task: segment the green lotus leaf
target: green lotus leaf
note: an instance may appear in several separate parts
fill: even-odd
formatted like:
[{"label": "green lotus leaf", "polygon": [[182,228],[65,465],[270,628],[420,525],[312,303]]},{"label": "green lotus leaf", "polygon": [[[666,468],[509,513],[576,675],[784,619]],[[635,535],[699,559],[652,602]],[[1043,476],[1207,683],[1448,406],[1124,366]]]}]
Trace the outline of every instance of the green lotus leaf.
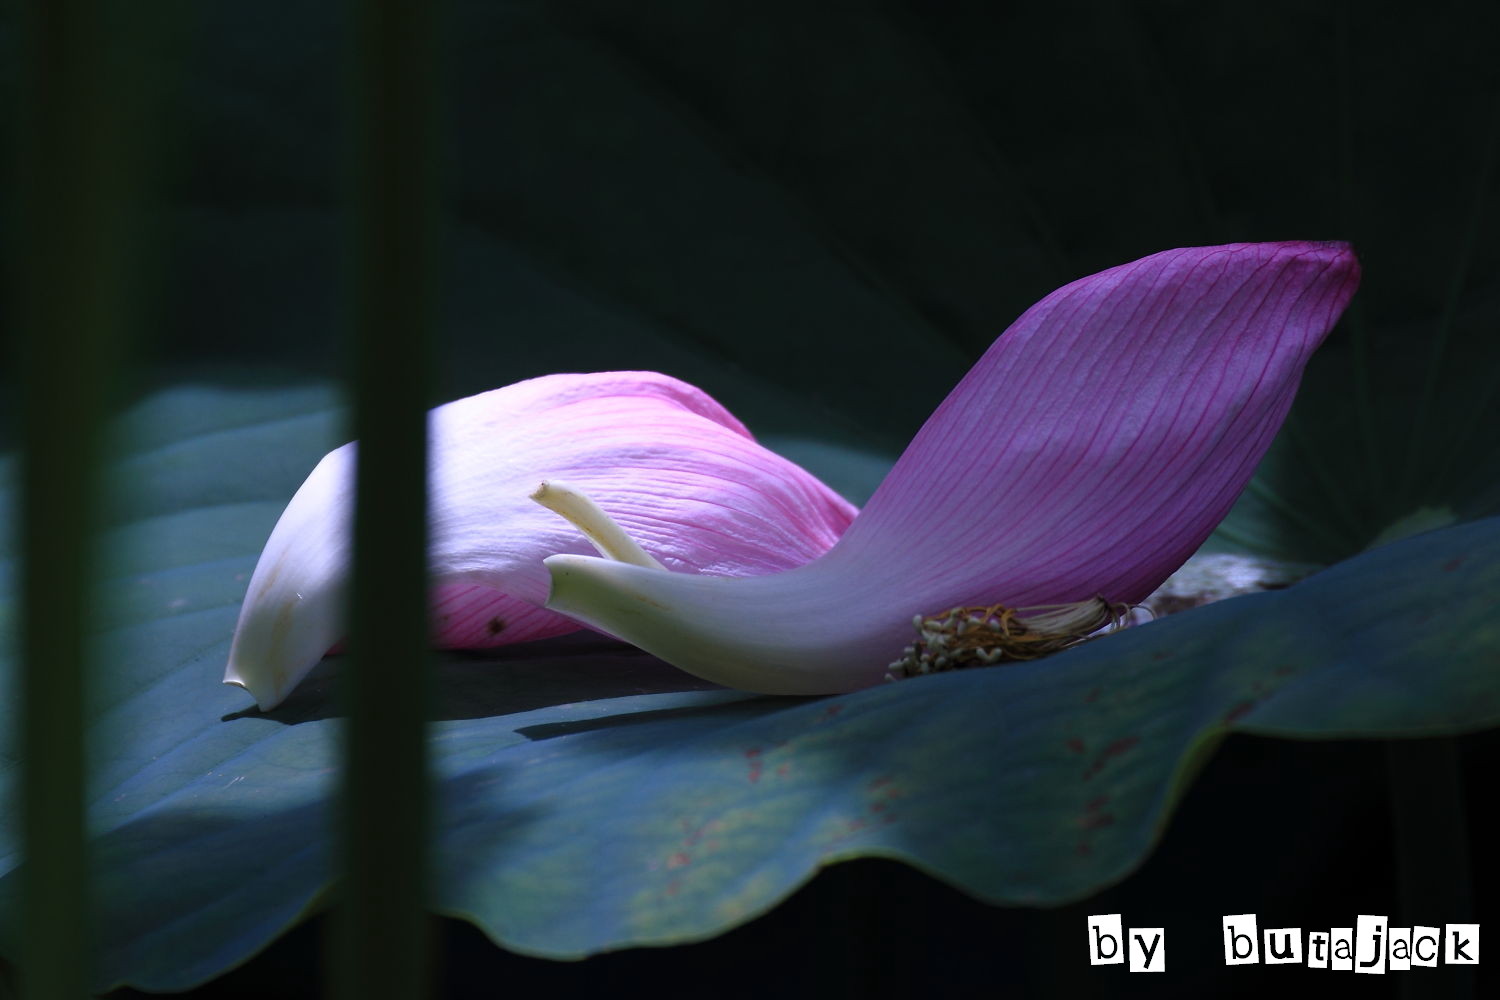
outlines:
[{"label": "green lotus leaf", "polygon": [[[1220,602],[1123,632],[1041,661],[924,677],[830,699],[766,698],[712,688],[629,649],[591,637],[438,658],[432,743],[437,797],[433,908],[471,920],[505,947],[555,958],[707,937],[766,911],[827,863],[863,856],[896,857],[994,903],[1037,904],[1082,899],[1141,864],[1206,754],[1232,729],[1289,738],[1395,737],[1463,733],[1500,722],[1500,631],[1490,595],[1500,591],[1500,519],[1486,519],[1409,537],[1364,553],[1284,589]],[[282,708],[264,716],[219,680],[247,574],[286,496],[337,435],[329,394],[316,387],[250,390],[184,386],[151,397],[126,418],[112,481],[136,485],[114,502],[91,728],[91,810],[102,932],[95,984],[183,990],[242,962],[319,904],[330,879],[329,800],[335,786],[339,721],[330,689],[341,660],[328,659]],[[10,813],[0,823],[0,957],[15,957],[16,829]],[[859,490],[879,468],[869,457],[806,444],[798,455],[816,471],[821,454]],[[0,671],[0,730],[14,728],[13,669]],[[0,795],[8,794],[18,764],[0,760]]]}]

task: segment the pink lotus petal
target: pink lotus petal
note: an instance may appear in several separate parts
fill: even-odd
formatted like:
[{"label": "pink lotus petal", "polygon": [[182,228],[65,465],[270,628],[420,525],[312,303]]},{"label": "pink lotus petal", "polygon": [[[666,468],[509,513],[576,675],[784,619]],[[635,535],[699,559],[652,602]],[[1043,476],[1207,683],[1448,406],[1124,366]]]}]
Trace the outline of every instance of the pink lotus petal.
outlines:
[{"label": "pink lotus petal", "polygon": [[[494,645],[575,630],[578,624],[541,608],[549,585],[542,558],[550,553],[594,551],[574,527],[527,499],[541,478],[566,478],[584,488],[666,567],[688,574],[745,575],[785,571],[824,553],[847,527],[855,509],[801,468],[759,446],[737,420],[700,390],[664,375],[641,371],[542,377],[440,406],[430,414],[430,551],[434,583],[435,643],[448,646]],[[290,502],[268,541],[249,585],[225,677],[249,689],[263,709],[275,706],[342,635],[343,587],[348,564],[354,444],[328,454]]]},{"label": "pink lotus petal", "polygon": [[822,693],[876,683],[913,636],[911,618],[966,605],[1029,606],[1083,601],[1100,594],[1111,602],[1136,602],[1148,595],[1202,543],[1240,494],[1288,411],[1305,363],[1339,317],[1359,281],[1357,260],[1345,244],[1294,242],[1182,249],[1165,252],[1073,282],[1033,306],[994,344],[929,420],[848,531],[827,555],[798,570],[749,581],[708,580],[574,556],[553,557],[551,607],[603,628],[707,679],[768,693]]},{"label": "pink lotus petal", "polygon": [[434,587],[432,602],[434,646],[448,649],[478,649],[545,638],[579,630],[578,623],[561,615],[486,586],[467,584],[446,584]]},{"label": "pink lotus petal", "polygon": [[1141,600],[1187,559],[1220,522],[1245,486],[1291,405],[1305,363],[1342,313],[1358,283],[1358,264],[1346,245],[1299,242],[1182,249],[1159,254],[1074,282],[1032,306],[988,351],[930,418],[833,553],[829,563],[870,569],[896,561],[909,569],[908,586],[918,592],[980,595],[1003,590],[1011,605],[1078,601],[1100,593],[1123,603]]}]

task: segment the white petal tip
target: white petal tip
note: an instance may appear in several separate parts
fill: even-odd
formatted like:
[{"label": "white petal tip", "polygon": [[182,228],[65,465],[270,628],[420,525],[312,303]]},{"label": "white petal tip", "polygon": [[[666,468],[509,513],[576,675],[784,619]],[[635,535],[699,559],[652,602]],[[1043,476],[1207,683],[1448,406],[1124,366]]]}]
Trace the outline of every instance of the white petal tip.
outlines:
[{"label": "white petal tip", "polygon": [[287,691],[256,689],[260,687],[246,680],[231,667],[225,674],[222,683],[228,686],[237,687],[247,692],[255,699],[258,709],[264,713],[276,707],[285,699]]}]

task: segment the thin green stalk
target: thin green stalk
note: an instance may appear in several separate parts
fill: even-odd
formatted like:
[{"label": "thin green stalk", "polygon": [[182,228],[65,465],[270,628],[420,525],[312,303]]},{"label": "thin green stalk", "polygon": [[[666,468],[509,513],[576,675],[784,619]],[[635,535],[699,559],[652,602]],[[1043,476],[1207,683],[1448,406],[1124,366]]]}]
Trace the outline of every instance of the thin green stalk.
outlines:
[{"label": "thin green stalk", "polygon": [[354,4],[352,299],[355,435],[358,439],[349,669],[343,682],[348,711],[340,840],[344,875],[335,923],[334,994],[349,1000],[421,997],[429,988],[427,895],[429,794],[426,749],[427,688],[426,441],[428,330],[433,305],[435,169],[434,136],[435,11],[425,0],[365,0]]},{"label": "thin green stalk", "polygon": [[1173,146],[1178,153],[1178,166],[1183,185],[1194,207],[1198,225],[1205,242],[1223,241],[1223,220],[1196,142],[1176,91],[1172,86],[1156,43],[1143,22],[1137,4],[1126,2],[1114,7],[1124,44],[1121,48],[1136,55],[1138,69],[1151,91],[1139,104],[1143,109],[1142,117],[1157,122],[1162,146]]},{"label": "thin green stalk", "polygon": [[941,88],[949,107],[955,114],[963,116],[983,158],[998,186],[1008,192],[1035,233],[1042,250],[1048,259],[1056,284],[1061,285],[1079,277],[1078,270],[1037,199],[1027,186],[1006,150],[1005,145],[976,111],[970,93],[955,73],[953,62],[945,56],[927,24],[920,18],[894,6],[882,11],[919,57],[930,79]]},{"label": "thin green stalk", "polygon": [[[1492,371],[1480,387],[1468,394],[1468,399],[1472,405],[1472,419],[1454,431],[1450,439],[1450,445],[1438,461],[1431,480],[1441,489],[1453,485],[1454,467],[1471,448],[1480,433],[1492,438],[1494,425],[1493,418],[1487,416],[1495,407],[1496,401],[1500,399],[1500,367]],[[1482,461],[1490,457],[1484,453],[1475,457]],[[1459,479],[1458,485],[1470,485]],[[1472,481],[1474,471],[1471,466],[1470,471]],[[1485,483],[1479,485],[1488,486],[1493,484]],[[1486,514],[1494,511],[1482,510]]]},{"label": "thin green stalk", "polygon": [[1340,519],[1334,523],[1343,525],[1346,530],[1338,532],[1341,537],[1357,549],[1362,543],[1356,536],[1362,533],[1361,526],[1364,520],[1346,494],[1333,479],[1328,470],[1330,466],[1318,455],[1318,450],[1303,429],[1302,423],[1295,416],[1285,424],[1285,432],[1294,448],[1302,455],[1301,467],[1307,469],[1311,477],[1317,484],[1336,517]]},{"label": "thin green stalk", "polygon": [[[1453,486],[1454,469],[1473,445],[1478,435],[1492,433],[1492,422],[1486,418],[1500,389],[1500,372],[1492,372],[1489,378],[1475,391],[1469,393],[1467,399],[1473,404],[1472,419],[1458,422],[1446,439],[1447,445],[1431,468],[1429,480],[1438,492]],[[1469,221],[1469,251],[1477,244],[1480,221],[1496,166],[1497,146],[1500,142],[1500,94],[1494,100],[1494,114],[1490,129],[1485,163],[1482,167],[1480,185]],[[1455,321],[1463,283],[1462,276],[1456,276],[1444,309],[1444,326]]]},{"label": "thin green stalk", "polygon": [[1404,508],[1413,506],[1423,498],[1416,494],[1416,484],[1420,480],[1421,460],[1426,442],[1431,407],[1444,362],[1448,341],[1451,335],[1478,241],[1482,219],[1493,180],[1500,141],[1500,94],[1493,98],[1473,196],[1462,228],[1451,280],[1435,335],[1412,422],[1401,490]]},{"label": "thin green stalk", "polygon": [[1260,477],[1256,475],[1247,486],[1247,492],[1268,505],[1286,520],[1296,525],[1315,537],[1322,539],[1339,539],[1346,549],[1352,543],[1351,539],[1342,532],[1325,522],[1308,514],[1286,500]]},{"label": "thin green stalk", "polygon": [[[1390,791],[1400,914],[1391,924],[1403,926],[1439,926],[1449,923],[1473,923],[1474,906],[1461,761],[1456,742],[1450,738],[1387,742],[1386,757]],[[1401,983],[1403,997],[1460,998],[1475,996],[1474,968],[1447,964],[1436,970],[1425,970],[1420,983]]]},{"label": "thin green stalk", "polygon": [[[1353,0],[1345,0],[1338,7],[1335,47],[1336,78],[1338,87],[1337,195],[1339,236],[1353,241],[1358,249],[1359,228],[1356,221],[1361,217],[1354,200],[1357,158],[1354,90],[1357,72],[1352,50]],[[1366,479],[1369,495],[1383,499],[1389,483],[1376,419],[1370,365],[1370,334],[1362,299],[1356,295],[1345,314],[1350,333],[1356,411],[1367,473]]]},{"label": "thin green stalk", "polygon": [[1385,503],[1388,479],[1373,399],[1370,359],[1370,333],[1362,301],[1357,296],[1350,304],[1345,315],[1350,328],[1356,411],[1365,463],[1369,495],[1376,498],[1381,512],[1386,513],[1391,510]]}]

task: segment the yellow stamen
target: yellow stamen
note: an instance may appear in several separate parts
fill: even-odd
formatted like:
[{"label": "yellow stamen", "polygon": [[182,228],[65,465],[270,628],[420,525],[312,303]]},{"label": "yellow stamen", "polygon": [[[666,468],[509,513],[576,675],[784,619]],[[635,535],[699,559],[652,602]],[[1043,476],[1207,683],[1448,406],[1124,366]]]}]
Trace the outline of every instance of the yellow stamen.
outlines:
[{"label": "yellow stamen", "polygon": [[903,656],[891,664],[886,679],[894,680],[917,675],[998,663],[1036,659],[1090,639],[1125,627],[1130,606],[1108,602],[1102,596],[1078,603],[1011,608],[997,603],[987,607],[958,607],[938,616],[917,616],[912,620],[921,638],[903,651]]}]

